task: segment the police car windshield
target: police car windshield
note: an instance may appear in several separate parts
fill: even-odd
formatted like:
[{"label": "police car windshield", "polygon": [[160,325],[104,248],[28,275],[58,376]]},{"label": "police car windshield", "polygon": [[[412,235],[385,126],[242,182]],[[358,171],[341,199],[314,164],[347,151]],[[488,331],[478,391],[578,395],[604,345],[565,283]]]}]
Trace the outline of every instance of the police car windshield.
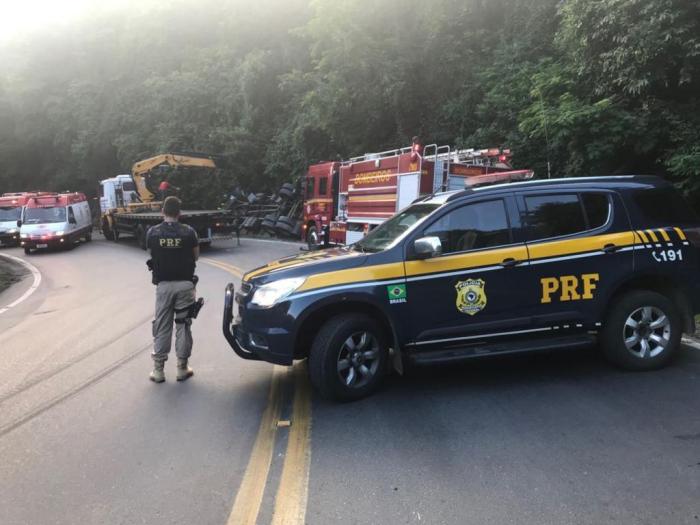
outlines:
[{"label": "police car windshield", "polygon": [[16,221],[21,218],[21,207],[16,207],[0,207],[0,222]]},{"label": "police car windshield", "polygon": [[25,213],[25,224],[58,223],[66,222],[66,209],[62,207],[47,207],[45,208],[28,208]]},{"label": "police car windshield", "polygon": [[386,249],[436,209],[440,205],[435,203],[420,203],[411,206],[403,210],[377,227],[361,240],[354,244],[352,248],[365,252],[378,252]]}]

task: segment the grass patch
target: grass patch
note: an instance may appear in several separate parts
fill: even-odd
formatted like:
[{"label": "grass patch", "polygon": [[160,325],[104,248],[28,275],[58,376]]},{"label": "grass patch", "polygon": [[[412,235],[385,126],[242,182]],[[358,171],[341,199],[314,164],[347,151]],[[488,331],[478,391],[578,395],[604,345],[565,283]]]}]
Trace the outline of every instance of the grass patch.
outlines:
[{"label": "grass patch", "polygon": [[14,263],[12,263],[1,257],[0,258],[0,293],[16,282],[20,281],[25,272],[22,267]]}]

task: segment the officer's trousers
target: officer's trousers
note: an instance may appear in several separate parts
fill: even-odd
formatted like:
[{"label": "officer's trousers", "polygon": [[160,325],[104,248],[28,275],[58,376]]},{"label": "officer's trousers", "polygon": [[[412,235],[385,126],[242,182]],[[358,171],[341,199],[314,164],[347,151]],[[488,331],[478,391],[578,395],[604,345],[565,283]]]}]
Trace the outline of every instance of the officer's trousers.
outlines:
[{"label": "officer's trousers", "polygon": [[176,353],[178,358],[185,359],[190,358],[193,342],[191,328],[191,320],[188,316],[188,307],[195,302],[195,285],[190,281],[164,281],[157,284],[155,316],[153,323],[154,348],[152,356],[155,361],[166,361],[170,351],[172,339],[173,323],[176,327]]}]

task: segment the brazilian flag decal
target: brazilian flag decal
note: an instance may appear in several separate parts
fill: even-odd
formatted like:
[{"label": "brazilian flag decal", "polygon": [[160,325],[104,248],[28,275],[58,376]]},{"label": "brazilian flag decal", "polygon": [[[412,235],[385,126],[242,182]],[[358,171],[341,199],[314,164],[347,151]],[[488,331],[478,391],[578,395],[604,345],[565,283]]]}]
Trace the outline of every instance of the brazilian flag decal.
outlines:
[{"label": "brazilian flag decal", "polygon": [[402,284],[395,284],[393,285],[388,285],[387,289],[389,301],[390,304],[405,303],[407,299],[406,285]]}]

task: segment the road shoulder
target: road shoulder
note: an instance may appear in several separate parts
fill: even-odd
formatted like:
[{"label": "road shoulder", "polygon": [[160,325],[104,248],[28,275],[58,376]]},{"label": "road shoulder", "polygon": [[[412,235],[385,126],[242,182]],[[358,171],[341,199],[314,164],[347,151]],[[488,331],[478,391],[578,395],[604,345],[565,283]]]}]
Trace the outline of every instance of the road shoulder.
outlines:
[{"label": "road shoulder", "polygon": [[34,266],[19,258],[11,255],[0,253],[0,315],[19,305],[31,295],[38,287],[41,281],[41,274]]}]

